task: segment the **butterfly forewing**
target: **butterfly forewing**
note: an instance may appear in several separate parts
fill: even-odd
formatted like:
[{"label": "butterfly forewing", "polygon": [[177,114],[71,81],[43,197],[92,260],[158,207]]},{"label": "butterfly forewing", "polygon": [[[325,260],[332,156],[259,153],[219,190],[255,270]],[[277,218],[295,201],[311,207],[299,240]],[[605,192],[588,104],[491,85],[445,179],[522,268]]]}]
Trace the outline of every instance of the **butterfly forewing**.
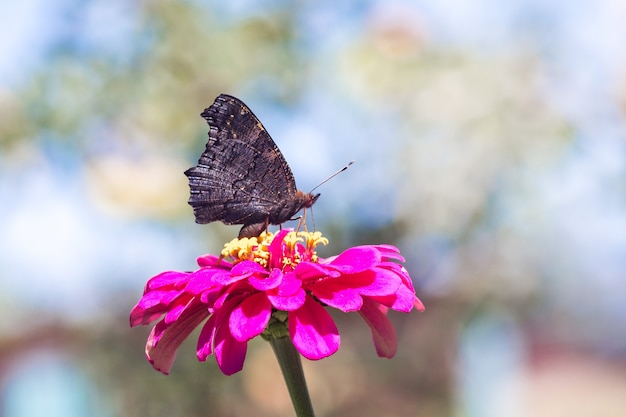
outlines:
[{"label": "butterfly forewing", "polygon": [[[207,223],[218,220],[228,224],[242,224],[246,225],[271,223],[278,224],[287,220],[302,207],[309,207],[314,201],[308,194],[298,193],[293,175],[282,154],[259,120],[245,104],[234,97],[222,94],[201,114],[210,126],[208,143],[196,167],[191,168],[185,172],[189,179],[191,194],[189,203],[193,208],[197,223]],[[257,233],[262,227],[247,228]]]}]

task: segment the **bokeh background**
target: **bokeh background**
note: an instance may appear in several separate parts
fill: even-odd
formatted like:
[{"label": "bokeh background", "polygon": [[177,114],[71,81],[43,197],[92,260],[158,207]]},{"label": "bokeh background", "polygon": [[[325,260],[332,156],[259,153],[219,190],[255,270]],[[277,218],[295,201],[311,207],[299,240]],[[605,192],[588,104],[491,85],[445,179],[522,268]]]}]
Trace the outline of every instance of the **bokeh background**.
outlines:
[{"label": "bokeh background", "polygon": [[626,130],[626,5],[622,0],[576,1],[313,1],[34,0],[4,3],[0,19],[0,282],[0,416],[287,416],[294,415],[270,347],[261,340],[252,341],[243,371],[231,377],[222,376],[211,357],[205,364],[195,360],[195,336],[182,346],[170,377],[155,372],[142,354],[149,328],[128,329],[128,315],[148,278],[166,269],[191,270],[198,255],[216,252],[239,231],[236,226],[194,224],[184,170],[195,164],[206,142],[208,128],[199,114],[222,91],[242,98],[260,118],[289,161],[300,188],[307,191],[352,158],[358,163],[325,185],[313,211],[316,227],[332,240],[320,255],[331,255],[355,244],[390,243],[400,247],[427,312],[391,315],[401,341],[398,355],[390,361],[376,356],[367,326],[356,315],[336,316],[343,342],[337,355],[304,365],[318,416],[616,417],[626,415]]}]

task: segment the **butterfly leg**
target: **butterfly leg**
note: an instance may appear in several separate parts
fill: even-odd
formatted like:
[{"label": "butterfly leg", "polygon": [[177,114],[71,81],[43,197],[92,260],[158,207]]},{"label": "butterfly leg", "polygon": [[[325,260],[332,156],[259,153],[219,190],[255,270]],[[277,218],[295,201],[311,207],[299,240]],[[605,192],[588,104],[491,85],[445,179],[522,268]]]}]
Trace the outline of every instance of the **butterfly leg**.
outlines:
[{"label": "butterfly leg", "polygon": [[297,217],[290,219],[291,220],[298,220],[298,225],[296,231],[300,231],[301,229],[305,231],[308,231],[306,220],[306,209],[303,209],[303,214]]},{"label": "butterfly leg", "polygon": [[[299,220],[298,227],[298,231],[299,231],[301,227],[303,230],[308,232],[306,217],[307,210],[303,208],[303,214],[291,220]],[[310,217],[312,222],[313,228],[313,230],[316,230],[314,219],[314,215],[313,217],[312,212],[311,210],[311,215]]]}]

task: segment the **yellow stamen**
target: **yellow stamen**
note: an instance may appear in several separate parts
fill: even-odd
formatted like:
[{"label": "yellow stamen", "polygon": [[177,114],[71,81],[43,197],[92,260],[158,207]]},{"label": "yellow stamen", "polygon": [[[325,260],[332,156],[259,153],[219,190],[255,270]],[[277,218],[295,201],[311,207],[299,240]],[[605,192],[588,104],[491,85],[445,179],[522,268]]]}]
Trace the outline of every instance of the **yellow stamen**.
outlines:
[{"label": "yellow stamen", "polygon": [[[268,265],[269,255],[269,246],[274,238],[274,234],[268,232],[264,232],[258,237],[235,239],[225,244],[220,256],[236,263],[246,260],[251,260],[265,267]],[[328,239],[324,238],[320,232],[292,232],[287,233],[284,239],[284,255],[281,261],[283,268],[290,267],[294,267],[303,260],[303,256],[307,261],[317,262],[318,258],[315,252],[316,246],[320,244],[324,245],[328,244]]]},{"label": "yellow stamen", "polygon": [[314,232],[299,232],[305,239],[305,245],[307,249],[313,251],[319,243],[320,244],[327,245],[329,242],[327,238],[323,237],[321,232],[318,231]]},{"label": "yellow stamen", "polygon": [[290,232],[285,236],[284,241],[287,246],[292,249],[295,247],[298,242],[302,242],[303,238],[301,237],[301,233],[307,233],[305,232],[300,232],[298,233],[294,232]]}]

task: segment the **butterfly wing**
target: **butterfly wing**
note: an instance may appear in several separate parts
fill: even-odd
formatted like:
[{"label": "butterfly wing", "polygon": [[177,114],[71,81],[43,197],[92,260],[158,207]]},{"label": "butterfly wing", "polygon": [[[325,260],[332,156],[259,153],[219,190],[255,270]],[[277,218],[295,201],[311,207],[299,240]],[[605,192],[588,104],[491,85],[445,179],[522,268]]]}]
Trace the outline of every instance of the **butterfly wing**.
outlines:
[{"label": "butterfly wing", "polygon": [[282,154],[259,120],[245,104],[237,98],[222,94],[202,114],[210,126],[208,143],[196,166],[185,172],[189,180],[191,195],[188,203],[193,207],[197,223],[204,224],[219,220],[227,224],[243,224],[266,223],[296,197],[296,187],[294,177]]}]

